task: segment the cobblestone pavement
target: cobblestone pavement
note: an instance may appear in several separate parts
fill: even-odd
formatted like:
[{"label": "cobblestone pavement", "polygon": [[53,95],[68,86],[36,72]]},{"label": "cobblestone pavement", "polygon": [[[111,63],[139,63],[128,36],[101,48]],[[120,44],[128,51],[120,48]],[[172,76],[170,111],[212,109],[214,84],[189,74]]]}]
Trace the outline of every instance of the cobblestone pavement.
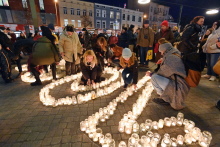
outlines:
[{"label": "cobblestone pavement", "polygon": [[[101,97],[83,104],[67,106],[59,106],[55,108],[43,106],[39,99],[39,91],[43,86],[31,87],[29,83],[25,83],[18,79],[14,83],[6,84],[0,78],[0,146],[19,146],[23,147],[40,146],[51,146],[94,147],[98,147],[99,145],[91,141],[87,135],[80,131],[79,126],[81,121],[85,119],[90,115],[96,112],[101,108],[107,106],[110,101],[118,96],[123,90],[122,88],[107,96]],[[184,112],[185,117],[195,122],[197,127],[211,132],[213,137],[211,145],[213,147],[220,147],[220,112],[215,106],[216,101],[220,99],[220,90],[218,82],[211,82],[206,79],[202,79],[199,86],[191,89],[186,101],[187,107],[179,112]],[[118,105],[114,115],[110,117],[110,119],[105,122],[98,125],[105,133],[111,132],[113,137],[116,141],[116,145],[121,139],[126,141],[131,135],[122,134],[118,132],[118,123],[124,113],[131,110],[133,104],[142,90],[139,90],[124,103]],[[147,119],[151,119],[157,121],[166,117],[175,116],[177,115],[178,111],[173,110],[170,106],[161,106],[154,103],[150,100],[146,107],[137,121],[140,123],[145,121]],[[52,90],[51,94],[57,98],[72,94],[70,87],[70,83],[67,83]],[[158,131],[161,135],[166,132],[171,134],[172,137],[176,137],[179,134],[184,134],[183,127],[172,127],[170,128],[166,127]],[[140,77],[143,76],[146,69],[140,67]],[[45,85],[51,81],[43,82],[44,86]],[[155,97],[156,93],[153,93],[151,97]],[[190,145],[196,147],[197,145]],[[18,72],[14,72],[15,75]]]}]

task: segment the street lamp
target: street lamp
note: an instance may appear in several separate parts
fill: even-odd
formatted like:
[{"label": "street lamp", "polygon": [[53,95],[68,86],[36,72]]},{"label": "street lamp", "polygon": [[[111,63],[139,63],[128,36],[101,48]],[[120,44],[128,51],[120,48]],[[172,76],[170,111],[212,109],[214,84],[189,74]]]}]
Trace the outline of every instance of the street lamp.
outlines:
[{"label": "street lamp", "polygon": [[57,4],[58,0],[54,0],[55,4],[56,16],[56,23],[58,27],[58,21],[57,8]]},{"label": "street lamp", "polygon": [[138,0],[138,3],[141,4],[145,4],[150,3],[151,0]]},{"label": "street lamp", "polygon": [[211,14],[209,15],[214,14],[220,13],[219,12],[219,10],[217,9],[214,9],[206,11],[206,14]]}]

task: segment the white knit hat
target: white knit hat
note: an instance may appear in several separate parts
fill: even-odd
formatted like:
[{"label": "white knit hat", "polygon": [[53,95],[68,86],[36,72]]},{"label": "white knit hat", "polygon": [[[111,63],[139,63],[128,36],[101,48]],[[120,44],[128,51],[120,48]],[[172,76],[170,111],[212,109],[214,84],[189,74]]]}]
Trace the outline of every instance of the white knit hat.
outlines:
[{"label": "white knit hat", "polygon": [[130,49],[128,48],[124,48],[122,52],[122,57],[125,58],[130,58],[132,55],[132,53]]}]

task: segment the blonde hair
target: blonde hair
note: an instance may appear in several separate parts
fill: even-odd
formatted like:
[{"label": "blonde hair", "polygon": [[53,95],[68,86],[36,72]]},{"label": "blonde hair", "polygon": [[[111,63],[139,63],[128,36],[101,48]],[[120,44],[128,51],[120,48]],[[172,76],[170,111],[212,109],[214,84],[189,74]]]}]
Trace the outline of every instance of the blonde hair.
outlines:
[{"label": "blonde hair", "polygon": [[164,38],[162,38],[158,40],[158,43],[160,44],[171,43]]},{"label": "blonde hair", "polygon": [[93,66],[94,64],[97,65],[98,63],[98,62],[95,54],[93,50],[87,50],[83,55],[83,63],[86,65],[87,64],[86,57],[90,55],[93,56],[93,61],[91,62]]},{"label": "blonde hair", "polygon": [[103,37],[99,37],[97,41],[98,46],[99,44],[103,44],[104,45],[100,46],[103,51],[107,51],[106,46],[107,46],[107,42],[105,38]]},{"label": "blonde hair", "polygon": [[128,61],[128,63],[126,63],[124,58],[121,56],[120,60],[120,64],[124,69],[127,65],[129,67],[133,65],[134,65],[136,58],[134,53],[132,53],[132,55]]}]

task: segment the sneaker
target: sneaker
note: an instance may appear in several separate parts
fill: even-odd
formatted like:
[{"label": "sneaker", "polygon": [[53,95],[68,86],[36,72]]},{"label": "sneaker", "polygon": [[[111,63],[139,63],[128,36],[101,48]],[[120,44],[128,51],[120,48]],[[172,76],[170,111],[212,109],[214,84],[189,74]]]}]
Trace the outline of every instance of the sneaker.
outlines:
[{"label": "sneaker", "polygon": [[208,78],[208,80],[211,76],[207,74],[200,76],[203,78]]},{"label": "sneaker", "polygon": [[208,80],[211,81],[215,81],[216,80],[216,76],[210,76],[212,77]]},{"label": "sneaker", "polygon": [[158,104],[163,105],[169,105],[171,104],[167,102],[160,98],[154,98],[152,101]]},{"label": "sneaker", "polygon": [[35,86],[42,85],[42,82],[38,82],[36,81],[30,84],[31,86]]}]

